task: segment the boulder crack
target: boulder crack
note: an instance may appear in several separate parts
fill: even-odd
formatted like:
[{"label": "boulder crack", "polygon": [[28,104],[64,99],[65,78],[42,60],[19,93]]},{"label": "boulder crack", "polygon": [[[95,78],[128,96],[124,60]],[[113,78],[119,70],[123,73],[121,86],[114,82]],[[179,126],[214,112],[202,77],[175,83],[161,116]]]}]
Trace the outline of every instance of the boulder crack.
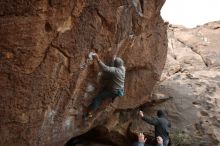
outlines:
[{"label": "boulder crack", "polygon": [[187,44],[179,39],[176,40],[181,43],[185,46],[189,48],[195,53],[201,57],[206,67],[209,67],[209,65],[206,61],[205,59],[200,53],[195,50],[193,46]]}]

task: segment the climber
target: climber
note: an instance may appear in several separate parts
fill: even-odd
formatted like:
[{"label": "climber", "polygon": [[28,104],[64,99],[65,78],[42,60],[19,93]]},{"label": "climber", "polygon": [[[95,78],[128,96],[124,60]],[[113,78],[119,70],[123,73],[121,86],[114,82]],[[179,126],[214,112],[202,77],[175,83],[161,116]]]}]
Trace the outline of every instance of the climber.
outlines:
[{"label": "climber", "polygon": [[145,16],[143,15],[144,9],[144,0],[131,0],[133,5],[134,6],[137,13],[137,14],[141,17]]},{"label": "climber", "polygon": [[141,110],[139,113],[139,114],[142,119],[143,120],[148,123],[155,126],[155,138],[158,138],[156,137],[161,136],[163,140],[163,144],[164,146],[168,146],[169,140],[169,135],[168,128],[172,126],[171,125],[170,123],[166,118],[164,112],[162,110],[158,110],[157,113],[157,117],[153,118],[151,118],[145,115],[144,114]]},{"label": "climber", "polygon": [[118,57],[115,57],[114,61],[114,65],[111,67],[104,64],[96,53],[93,56],[96,60],[103,71],[109,73],[111,76],[111,80],[110,87],[108,87],[108,89],[103,91],[95,97],[93,101],[89,106],[86,116],[92,117],[92,112],[96,111],[96,110],[100,105],[102,102],[103,101],[109,98],[115,99],[117,96],[123,96],[124,94],[124,88],[125,74],[126,70],[122,59]]},{"label": "climber", "polygon": [[[143,133],[139,133],[138,138],[138,142],[134,143],[133,146],[151,146],[147,144],[145,144],[145,143],[147,139],[147,137],[146,139]],[[163,146],[163,141],[162,137],[158,136],[156,140],[157,140],[156,146]]]}]

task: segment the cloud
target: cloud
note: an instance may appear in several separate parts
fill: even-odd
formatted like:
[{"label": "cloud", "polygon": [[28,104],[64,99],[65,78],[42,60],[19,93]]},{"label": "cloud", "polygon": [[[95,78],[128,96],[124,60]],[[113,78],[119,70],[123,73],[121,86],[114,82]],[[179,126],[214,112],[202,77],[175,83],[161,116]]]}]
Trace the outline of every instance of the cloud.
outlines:
[{"label": "cloud", "polygon": [[220,7],[219,9],[220,4],[220,0],[166,0],[166,2],[163,8],[162,9],[161,14],[164,19],[164,20],[168,21],[172,24],[185,25],[183,26],[190,27],[194,27],[198,25],[202,25],[203,24],[211,21],[215,21],[220,20]]}]

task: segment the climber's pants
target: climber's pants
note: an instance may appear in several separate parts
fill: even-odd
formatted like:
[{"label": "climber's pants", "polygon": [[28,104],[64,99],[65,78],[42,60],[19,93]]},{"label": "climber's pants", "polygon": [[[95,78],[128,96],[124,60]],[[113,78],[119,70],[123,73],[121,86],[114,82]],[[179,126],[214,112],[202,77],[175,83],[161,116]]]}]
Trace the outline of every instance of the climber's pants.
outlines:
[{"label": "climber's pants", "polygon": [[118,95],[110,91],[106,90],[104,91],[103,91],[95,97],[92,103],[90,104],[89,109],[94,111],[100,106],[102,102],[108,98],[113,98],[113,99],[118,96]]}]

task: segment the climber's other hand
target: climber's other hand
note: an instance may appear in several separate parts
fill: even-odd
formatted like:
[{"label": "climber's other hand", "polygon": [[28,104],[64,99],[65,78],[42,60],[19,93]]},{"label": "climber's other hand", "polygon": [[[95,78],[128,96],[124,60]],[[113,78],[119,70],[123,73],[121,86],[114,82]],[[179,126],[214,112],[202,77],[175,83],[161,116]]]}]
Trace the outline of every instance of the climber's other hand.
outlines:
[{"label": "climber's other hand", "polygon": [[145,143],[147,139],[147,137],[146,139],[143,133],[139,133],[138,138],[138,142],[143,143]]},{"label": "climber's other hand", "polygon": [[144,116],[144,115],[143,111],[139,111],[139,115],[142,119]]},{"label": "climber's other hand", "polygon": [[99,58],[98,54],[94,53],[96,54],[93,54],[93,57],[98,60],[99,60]]}]

